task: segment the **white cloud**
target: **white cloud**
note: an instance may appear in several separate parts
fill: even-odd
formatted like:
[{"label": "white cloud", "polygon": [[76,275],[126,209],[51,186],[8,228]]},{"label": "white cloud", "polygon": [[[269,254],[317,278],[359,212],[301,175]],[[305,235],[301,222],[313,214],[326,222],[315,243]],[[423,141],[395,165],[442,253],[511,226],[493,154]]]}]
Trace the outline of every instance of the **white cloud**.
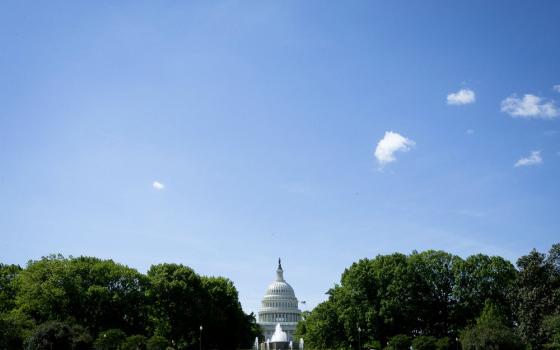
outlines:
[{"label": "white cloud", "polygon": [[475,132],[475,130],[473,129],[467,129],[466,132],[468,135],[473,135]]},{"label": "white cloud", "polygon": [[517,161],[514,166],[516,167],[525,166],[529,166],[541,164],[543,161],[539,151],[532,151],[530,155],[527,157],[522,158]]},{"label": "white cloud", "polygon": [[469,89],[462,89],[455,93],[451,93],[447,95],[447,104],[450,105],[463,105],[467,104],[474,103],[476,99],[474,91]]},{"label": "white cloud", "polygon": [[157,181],[155,181],[152,183],[152,187],[157,190],[163,190],[165,187],[166,186],[162,183]]},{"label": "white cloud", "polygon": [[399,151],[402,152],[406,152],[415,146],[415,142],[395,132],[387,131],[382,139],[379,141],[375,150],[375,156],[380,166],[396,161],[395,155],[394,154]]},{"label": "white cloud", "polygon": [[501,102],[501,111],[509,114],[514,117],[528,118],[545,119],[551,119],[560,115],[560,112],[552,101],[545,102],[541,97],[530,94],[525,94],[522,99],[514,95],[512,95]]},{"label": "white cloud", "polygon": [[560,84],[555,85],[553,86],[553,90],[560,93]]}]

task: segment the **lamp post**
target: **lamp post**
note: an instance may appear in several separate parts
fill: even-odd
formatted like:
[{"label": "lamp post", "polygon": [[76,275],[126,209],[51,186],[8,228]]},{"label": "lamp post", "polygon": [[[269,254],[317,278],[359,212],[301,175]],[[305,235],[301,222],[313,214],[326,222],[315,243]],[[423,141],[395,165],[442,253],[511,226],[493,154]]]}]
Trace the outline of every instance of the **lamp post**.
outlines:
[{"label": "lamp post", "polygon": [[199,330],[200,330],[199,341],[199,350],[202,350],[202,335],[203,327],[204,326],[200,325]]},{"label": "lamp post", "polygon": [[359,325],[357,329],[358,331],[358,350],[361,350],[361,329]]},{"label": "lamp post", "polygon": [[459,349],[458,344],[459,346],[459,339],[457,336],[455,340],[456,340],[456,349],[458,350]]}]

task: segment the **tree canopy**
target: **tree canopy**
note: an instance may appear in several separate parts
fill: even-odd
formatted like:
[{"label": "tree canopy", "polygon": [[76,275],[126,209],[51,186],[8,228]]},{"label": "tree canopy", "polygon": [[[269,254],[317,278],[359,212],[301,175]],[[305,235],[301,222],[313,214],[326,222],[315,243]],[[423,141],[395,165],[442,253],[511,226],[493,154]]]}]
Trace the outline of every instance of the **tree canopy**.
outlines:
[{"label": "tree canopy", "polygon": [[392,348],[408,347],[406,339],[411,339],[414,348],[455,348],[455,342],[460,336],[471,345],[469,349],[483,349],[480,344],[503,344],[495,349],[514,349],[523,344],[531,349],[553,348],[560,338],[560,327],[557,318],[560,312],[560,245],[554,245],[547,255],[533,251],[519,259],[516,267],[504,258],[479,254],[463,258],[441,251],[430,250],[406,255],[398,253],[359,260],[344,271],[338,284],[328,291],[328,299],[309,313],[297,326],[296,336],[304,338],[308,347],[320,349],[357,348],[360,344],[369,348]]},{"label": "tree canopy", "polygon": [[[501,257],[478,254],[464,258],[442,251],[431,250],[407,254],[395,253],[357,261],[342,272],[340,282],[327,291],[328,299],[309,312],[304,312],[297,326],[295,338],[304,337],[307,349],[410,349],[455,349],[459,339],[463,349],[560,349],[560,244],[555,244],[547,254],[534,250],[517,260],[516,266]],[[253,314],[244,314],[233,282],[227,278],[202,276],[187,266],[165,263],[152,266],[146,274],[112,261],[89,257],[66,258],[60,255],[52,255],[28,263],[26,267],[0,264],[0,349],[92,349],[199,349],[228,349],[250,348],[260,331]]]},{"label": "tree canopy", "polygon": [[[188,267],[176,264],[161,264],[152,266],[146,275],[113,261],[89,257],[66,258],[60,255],[51,255],[35,261],[30,261],[24,269],[13,265],[0,265],[0,343],[0,349],[21,349],[24,345],[31,349],[40,349],[51,344],[55,348],[81,349],[95,347],[99,349],[119,349],[123,347],[156,347],[163,342],[179,349],[199,348],[199,328],[201,324],[214,341],[203,343],[203,348],[232,349],[250,344],[259,331],[254,316],[243,313],[234,284],[226,278],[200,276]],[[226,343],[215,335],[228,332],[233,333]]]}]

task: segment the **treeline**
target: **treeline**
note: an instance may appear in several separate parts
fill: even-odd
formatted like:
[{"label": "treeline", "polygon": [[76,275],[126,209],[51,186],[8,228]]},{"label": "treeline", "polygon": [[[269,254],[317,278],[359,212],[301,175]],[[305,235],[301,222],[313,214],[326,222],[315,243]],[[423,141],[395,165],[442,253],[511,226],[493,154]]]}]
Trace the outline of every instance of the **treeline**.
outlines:
[{"label": "treeline", "polygon": [[328,299],[306,314],[296,329],[296,337],[303,337],[307,347],[318,349],[387,349],[396,350],[412,348],[416,350],[457,349],[475,350],[482,349],[560,349],[560,244],[556,244],[545,254],[533,251],[517,260],[517,269],[508,261],[500,257],[477,254],[464,259],[442,251],[413,252],[409,255],[398,254],[380,255],[372,259],[363,259],[346,269],[342,275],[340,284],[328,291]]},{"label": "treeline", "polygon": [[176,264],[165,264],[153,265],[146,274],[112,261],[89,257],[68,258],[58,255],[29,262],[25,268],[14,265],[0,264],[0,349],[117,349],[121,350],[134,349],[162,350],[171,349],[225,349],[250,348],[254,339],[260,332],[254,316],[245,314],[242,310],[236,289],[230,280],[220,277],[209,277],[198,275],[189,267]]}]

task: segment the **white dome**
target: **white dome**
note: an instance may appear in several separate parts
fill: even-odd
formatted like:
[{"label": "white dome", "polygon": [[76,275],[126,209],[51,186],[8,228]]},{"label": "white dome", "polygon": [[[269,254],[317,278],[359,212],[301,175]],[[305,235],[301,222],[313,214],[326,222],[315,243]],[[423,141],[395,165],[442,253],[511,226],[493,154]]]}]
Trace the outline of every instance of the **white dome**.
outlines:
[{"label": "white dome", "polygon": [[284,297],[295,298],[295,294],[293,289],[287,282],[283,281],[274,281],[269,285],[265,294],[265,298],[269,296],[279,296]]}]

